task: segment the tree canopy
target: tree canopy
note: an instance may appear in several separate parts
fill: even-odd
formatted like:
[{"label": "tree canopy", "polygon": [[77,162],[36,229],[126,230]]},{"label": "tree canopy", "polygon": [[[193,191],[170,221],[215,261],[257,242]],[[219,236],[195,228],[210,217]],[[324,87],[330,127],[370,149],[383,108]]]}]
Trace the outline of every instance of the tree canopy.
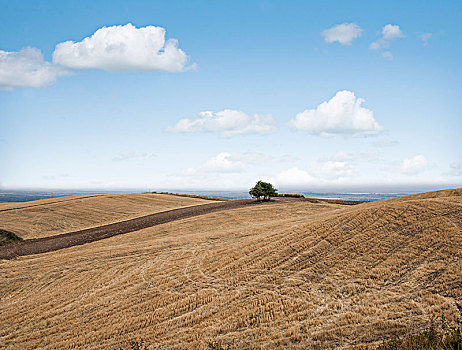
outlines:
[{"label": "tree canopy", "polygon": [[249,193],[252,197],[257,199],[258,201],[262,196],[264,200],[268,201],[270,200],[272,196],[277,196],[277,189],[273,187],[274,186],[270,183],[259,180],[254,187],[250,189]]}]

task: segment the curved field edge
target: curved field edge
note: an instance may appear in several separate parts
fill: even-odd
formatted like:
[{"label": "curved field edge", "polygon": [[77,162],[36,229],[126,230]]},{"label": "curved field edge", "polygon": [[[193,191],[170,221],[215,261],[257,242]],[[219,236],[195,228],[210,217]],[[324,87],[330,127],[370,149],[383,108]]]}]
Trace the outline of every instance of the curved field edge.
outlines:
[{"label": "curved field edge", "polygon": [[24,239],[46,237],[95,227],[131,219],[155,213],[184,207],[217,202],[201,198],[181,197],[161,194],[141,193],[131,194],[111,194],[62,197],[22,203],[0,203],[0,228],[14,233]]},{"label": "curved field edge", "polygon": [[[129,233],[169,222],[206,214],[218,211],[234,209],[245,206],[250,202],[247,200],[237,200],[233,201],[204,204],[179,208],[174,209],[145,216],[96,227],[68,233],[33,239],[23,240],[12,233],[4,230],[0,230],[0,234],[4,233],[5,239],[5,245],[0,248],[0,259],[12,259],[21,256],[44,253],[89,243],[119,235]],[[273,203],[263,202],[259,202],[258,205],[267,205]]]}]

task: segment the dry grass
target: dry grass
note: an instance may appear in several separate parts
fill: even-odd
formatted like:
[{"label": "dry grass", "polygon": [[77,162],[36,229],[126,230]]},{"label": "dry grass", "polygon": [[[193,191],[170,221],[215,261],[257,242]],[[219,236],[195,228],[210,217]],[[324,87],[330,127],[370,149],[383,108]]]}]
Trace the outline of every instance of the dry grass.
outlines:
[{"label": "dry grass", "polygon": [[0,345],[10,349],[61,348],[110,349],[129,348],[132,341],[144,340],[149,347],[189,349],[336,348],[349,348],[378,343],[393,334],[405,334],[410,324],[416,330],[423,329],[442,314],[450,323],[459,315],[454,301],[462,302],[462,199],[460,191],[410,197],[345,207],[333,204],[301,202],[245,208],[211,214],[161,225],[81,246],[0,263]]},{"label": "dry grass", "polygon": [[178,197],[163,194],[139,193],[132,194],[112,194],[64,197],[21,203],[0,203],[0,229],[11,231],[25,239],[49,236],[98,226],[130,219],[171,209],[207,203],[211,201],[198,198]]}]

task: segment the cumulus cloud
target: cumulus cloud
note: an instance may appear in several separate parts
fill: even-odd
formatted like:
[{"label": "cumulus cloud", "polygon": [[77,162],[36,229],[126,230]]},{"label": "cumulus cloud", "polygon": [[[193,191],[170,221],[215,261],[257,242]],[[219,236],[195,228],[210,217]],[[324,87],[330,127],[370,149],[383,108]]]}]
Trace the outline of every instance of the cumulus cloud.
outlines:
[{"label": "cumulus cloud", "polygon": [[353,23],[344,23],[339,25],[334,26],[322,32],[325,42],[330,43],[337,42],[343,45],[351,45],[352,41],[356,38],[360,37],[362,33],[362,29],[357,25]]},{"label": "cumulus cloud", "polygon": [[236,173],[243,172],[246,168],[245,164],[238,160],[234,160],[232,155],[226,152],[222,152],[209,159],[204,163],[196,167],[191,167],[184,170],[182,174],[184,176],[197,176],[206,173]]},{"label": "cumulus cloud", "polygon": [[237,172],[241,172],[245,170],[245,166],[242,162],[238,161],[232,160],[232,156],[230,153],[222,152],[206,161],[200,169],[211,172],[221,172],[228,173]]},{"label": "cumulus cloud", "polygon": [[226,110],[216,113],[211,111],[207,111],[199,113],[198,117],[194,119],[186,118],[180,120],[175,126],[167,128],[167,132],[179,133],[202,132],[217,132],[223,137],[230,137],[238,135],[253,133],[263,135],[275,132],[277,129],[277,121],[270,115],[258,115],[256,114],[252,117],[241,111],[235,110]]},{"label": "cumulus cloud", "polygon": [[388,40],[393,40],[399,38],[403,38],[404,36],[399,26],[398,25],[386,24],[382,29],[382,35],[383,39]]},{"label": "cumulus cloud", "polygon": [[[390,48],[390,44],[392,40],[398,39],[400,38],[404,38],[404,35],[398,25],[386,24],[382,29],[382,37],[370,44],[369,48],[373,50],[386,49]],[[389,55],[386,55],[385,58],[390,58]]]},{"label": "cumulus cloud", "polygon": [[187,54],[177,47],[178,42],[174,39],[165,40],[165,29],[161,27],[149,26],[138,28],[129,23],[128,24],[100,28],[95,33],[79,42],[67,41],[57,45],[53,54],[53,62],[74,69],[101,69],[109,71],[159,71],[180,72],[186,69],[188,59]]},{"label": "cumulus cloud", "polygon": [[295,129],[307,131],[320,136],[326,137],[338,135],[353,136],[358,136],[373,135],[379,133],[383,128],[374,118],[372,111],[361,106],[364,100],[356,97],[352,91],[338,91],[335,96],[330,100],[322,103],[315,109],[308,109],[296,115],[295,119],[289,121],[289,125]]},{"label": "cumulus cloud", "polygon": [[66,70],[49,62],[45,61],[40,49],[27,47],[17,52],[0,51],[0,89],[7,90],[24,87],[32,87],[37,88],[47,86],[53,84],[58,76],[69,74]]},{"label": "cumulus cloud", "polygon": [[422,155],[417,155],[417,156],[410,158],[406,158],[402,161],[400,169],[402,173],[409,175],[414,175],[422,172],[426,170],[428,163],[427,159]]},{"label": "cumulus cloud", "polygon": [[276,182],[280,185],[287,186],[293,186],[308,185],[318,183],[317,179],[309,174],[307,171],[299,169],[298,167],[293,167],[279,173],[276,178]]},{"label": "cumulus cloud", "polygon": [[249,172],[249,168],[262,165],[291,162],[296,159],[288,155],[279,156],[266,154],[258,152],[232,153],[224,152],[220,152],[197,166],[184,169],[177,173],[170,174],[166,182],[170,186],[178,186],[183,187],[186,183],[191,188],[211,188],[215,187],[228,188],[238,188],[244,183],[252,184],[256,178],[261,179],[266,179],[271,182],[275,179],[269,178],[265,173],[257,175],[255,173]]},{"label": "cumulus cloud", "polygon": [[162,71],[179,72],[192,68],[187,66],[188,58],[186,54],[178,48],[176,39],[165,40],[165,29],[161,27],[149,26],[138,28],[130,24],[99,28],[93,35],[78,42],[68,41],[58,44],[53,53],[53,62],[45,61],[40,50],[36,48],[25,48],[17,52],[0,51],[0,89],[7,90],[23,87],[29,87],[40,88],[55,83],[58,76],[71,74],[69,69],[101,69],[111,71]]},{"label": "cumulus cloud", "polygon": [[326,159],[321,159],[309,163],[305,169],[301,169],[297,167],[290,168],[279,173],[276,178],[278,185],[289,186],[299,185],[297,186],[311,185],[315,186],[335,183],[339,183],[351,178],[355,173],[355,163],[369,160],[373,156],[360,153],[350,153],[341,151]]},{"label": "cumulus cloud", "polygon": [[345,161],[338,161],[330,160],[323,162],[319,161],[310,163],[308,167],[309,174],[317,178],[324,179],[337,179],[341,177],[350,177],[353,173],[353,166],[349,163]]},{"label": "cumulus cloud", "polygon": [[276,183],[280,186],[316,186],[330,184],[336,184],[341,183],[350,178],[353,173],[353,171],[350,165],[344,162],[336,162],[330,161],[323,164],[322,163],[318,169],[313,168],[314,164],[313,162],[306,170],[294,167],[281,171],[276,177]]}]

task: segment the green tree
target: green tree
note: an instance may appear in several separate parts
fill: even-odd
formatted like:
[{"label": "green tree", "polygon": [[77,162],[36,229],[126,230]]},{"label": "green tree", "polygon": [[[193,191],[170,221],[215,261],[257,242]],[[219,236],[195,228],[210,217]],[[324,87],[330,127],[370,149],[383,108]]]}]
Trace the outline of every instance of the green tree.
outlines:
[{"label": "green tree", "polygon": [[262,181],[259,181],[254,187],[250,189],[249,193],[252,198],[257,198],[255,199],[260,200],[260,198],[264,196],[263,188],[262,187],[260,183]]},{"label": "green tree", "polygon": [[262,196],[264,201],[268,201],[270,200],[272,196],[277,196],[277,189],[275,189],[271,183],[266,182],[262,181],[258,181],[254,187],[250,189],[249,193],[252,197],[257,199],[258,201]]}]

